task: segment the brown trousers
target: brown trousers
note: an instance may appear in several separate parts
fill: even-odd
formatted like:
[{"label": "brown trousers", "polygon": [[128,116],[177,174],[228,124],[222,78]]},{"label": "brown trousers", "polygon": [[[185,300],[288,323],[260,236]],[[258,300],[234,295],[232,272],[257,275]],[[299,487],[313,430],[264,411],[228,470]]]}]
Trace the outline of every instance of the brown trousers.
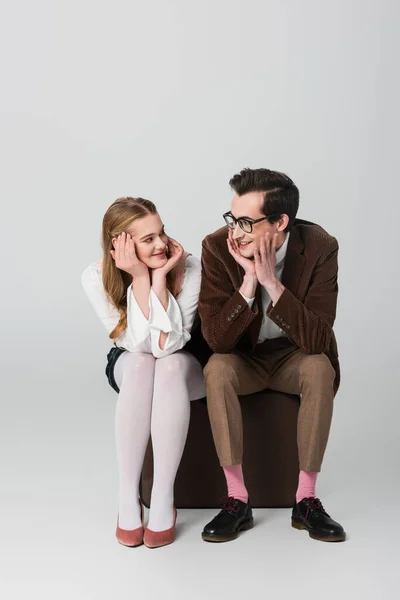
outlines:
[{"label": "brown trousers", "polygon": [[207,404],[214,441],[221,466],[228,466],[242,463],[243,449],[243,429],[241,408],[238,396],[258,392],[267,388],[286,393],[301,395],[297,434],[300,470],[319,473],[328,439],[333,409],[333,402],[336,391],[334,387],[335,372],[326,354],[308,355],[293,346],[270,352],[270,340],[265,342],[257,345],[254,351],[246,354],[238,351],[228,354],[213,354],[204,370],[207,392]]}]

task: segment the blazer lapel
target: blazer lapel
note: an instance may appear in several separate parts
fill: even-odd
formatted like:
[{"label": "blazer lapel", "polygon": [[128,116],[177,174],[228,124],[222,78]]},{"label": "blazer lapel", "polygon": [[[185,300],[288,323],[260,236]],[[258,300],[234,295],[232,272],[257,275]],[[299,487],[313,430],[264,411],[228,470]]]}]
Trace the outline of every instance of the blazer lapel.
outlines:
[{"label": "blazer lapel", "polygon": [[299,283],[301,278],[305,262],[305,259],[303,253],[304,245],[295,226],[294,226],[291,231],[288,244],[282,276],[282,284],[287,288],[295,295],[297,295]]}]

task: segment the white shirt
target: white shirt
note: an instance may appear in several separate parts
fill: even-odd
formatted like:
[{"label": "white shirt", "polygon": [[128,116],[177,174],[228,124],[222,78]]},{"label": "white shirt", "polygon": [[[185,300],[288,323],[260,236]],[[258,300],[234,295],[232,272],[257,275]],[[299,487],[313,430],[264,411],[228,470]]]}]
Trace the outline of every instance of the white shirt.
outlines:
[{"label": "white shirt", "polygon": [[[201,262],[193,256],[187,256],[182,290],[177,299],[168,291],[168,307],[166,311],[152,289],[149,296],[149,304],[150,312],[148,320],[143,314],[129,285],[127,292],[127,328],[115,342],[119,346],[131,352],[140,352],[151,353],[157,358],[165,357],[181,349],[191,338],[191,331],[197,310],[201,279]],[[93,263],[82,272],[81,281],[86,293],[98,316],[109,333],[113,330],[118,323],[120,318],[118,310],[108,301],[103,285],[101,267],[98,263]],[[159,339],[161,331],[169,334],[163,350],[159,347]]]},{"label": "white shirt", "polygon": [[[284,331],[269,318],[266,313],[270,303],[271,299],[266,289],[262,285],[261,288],[263,318],[257,343],[261,343],[267,339],[271,339],[286,336],[286,332]],[[283,245],[276,251],[276,260],[275,273],[278,280],[281,281],[290,233],[287,233]],[[242,295],[251,309],[255,298],[250,299]]]}]

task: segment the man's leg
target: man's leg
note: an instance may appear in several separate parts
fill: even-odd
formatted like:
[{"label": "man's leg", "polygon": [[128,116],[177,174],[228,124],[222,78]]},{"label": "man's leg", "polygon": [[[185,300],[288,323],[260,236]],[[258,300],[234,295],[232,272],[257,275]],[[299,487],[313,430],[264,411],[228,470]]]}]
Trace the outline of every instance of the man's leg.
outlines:
[{"label": "man's leg", "polygon": [[325,354],[313,355],[307,355],[299,350],[290,356],[280,366],[269,379],[268,387],[273,390],[294,394],[301,394],[301,401],[299,411],[297,432],[300,469],[309,472],[319,472],[320,470],[329,435],[333,409],[335,372],[329,360]]},{"label": "man's leg", "polygon": [[237,537],[237,532],[251,527],[253,522],[251,509],[248,503],[248,494],[245,486],[242,469],[243,441],[243,435],[242,414],[238,395],[254,393],[268,387],[268,374],[262,357],[255,355],[245,355],[240,352],[230,354],[214,354],[210,359],[204,371],[207,393],[207,404],[212,431],[218,456],[226,478],[228,491],[228,500],[224,505],[220,513],[203,529],[203,539],[207,541],[229,541]]},{"label": "man's leg", "polygon": [[207,394],[207,404],[212,431],[217,453],[222,467],[242,464],[243,448],[243,429],[241,408],[238,396],[250,394],[263,390],[269,386],[269,376],[261,356],[251,355],[236,352],[229,354],[213,354],[205,367],[204,372]]},{"label": "man's leg", "polygon": [[335,392],[334,388],[335,372],[329,360],[325,354],[313,355],[307,355],[299,350],[287,358],[270,377],[268,385],[270,389],[287,393],[301,394],[297,432],[300,470],[298,487],[296,495],[296,505],[293,511],[292,522],[295,527],[307,529],[312,537],[324,541],[342,541],[346,538],[343,528],[326,514],[319,500],[315,498],[315,488],[317,476],[320,471],[328,439],[331,422]]}]

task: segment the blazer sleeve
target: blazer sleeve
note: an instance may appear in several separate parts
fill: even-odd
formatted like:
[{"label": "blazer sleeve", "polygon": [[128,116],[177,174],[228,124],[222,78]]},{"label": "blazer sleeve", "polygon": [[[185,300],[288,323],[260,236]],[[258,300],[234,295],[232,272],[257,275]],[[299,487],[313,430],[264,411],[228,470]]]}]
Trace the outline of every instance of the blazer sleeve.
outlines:
[{"label": "blazer sleeve", "polygon": [[251,308],[238,290],[234,286],[224,265],[219,259],[210,239],[205,237],[202,244],[202,277],[199,301],[199,314],[201,319],[203,336],[211,349],[218,353],[229,353],[233,350],[248,327],[258,313],[258,308],[256,304]]},{"label": "blazer sleeve", "polygon": [[269,305],[267,314],[296,344],[305,354],[318,354],[326,352],[331,340],[336,313],[338,290],[338,241],[333,237],[330,242],[322,253],[314,269],[308,291],[303,303],[286,288],[275,306]]},{"label": "blazer sleeve", "polygon": [[[167,309],[166,311],[152,289],[150,296],[150,314],[149,323],[151,338],[152,353],[157,358],[162,358],[171,354],[183,348],[191,338],[191,331],[197,311],[199,295],[201,275],[201,268],[200,261],[191,256],[187,256],[186,262],[183,286],[182,290],[177,299],[168,291],[169,300]],[[163,351],[159,345],[159,339],[161,330],[168,334],[168,336]]]}]

